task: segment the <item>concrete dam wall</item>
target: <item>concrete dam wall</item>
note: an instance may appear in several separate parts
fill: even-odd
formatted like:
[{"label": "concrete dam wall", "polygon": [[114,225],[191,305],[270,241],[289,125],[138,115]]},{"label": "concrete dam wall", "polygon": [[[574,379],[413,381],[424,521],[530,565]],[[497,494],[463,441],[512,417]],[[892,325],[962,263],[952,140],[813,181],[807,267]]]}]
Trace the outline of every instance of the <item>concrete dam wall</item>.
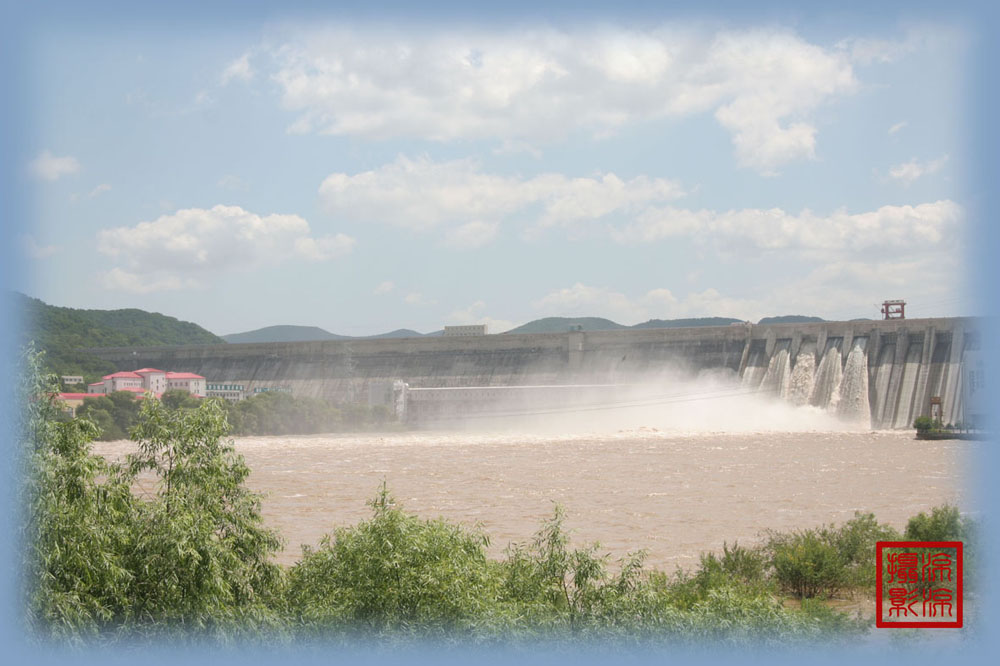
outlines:
[{"label": "concrete dam wall", "polygon": [[[340,402],[366,402],[371,392],[398,379],[415,389],[451,389],[462,387],[588,386],[630,384],[643,381],[676,382],[708,374],[727,377],[747,391],[769,393],[795,404],[810,404],[853,419],[869,420],[873,428],[909,428],[916,416],[931,414],[931,398],[940,398],[943,422],[963,421],[963,368],[969,355],[980,348],[979,334],[975,319],[955,318],[682,328],[451,337],[93,349],[89,351],[124,370],[146,367],[199,373],[213,383],[242,384],[247,390],[283,388],[295,394]],[[413,392],[422,399],[432,399],[434,391]]]}]

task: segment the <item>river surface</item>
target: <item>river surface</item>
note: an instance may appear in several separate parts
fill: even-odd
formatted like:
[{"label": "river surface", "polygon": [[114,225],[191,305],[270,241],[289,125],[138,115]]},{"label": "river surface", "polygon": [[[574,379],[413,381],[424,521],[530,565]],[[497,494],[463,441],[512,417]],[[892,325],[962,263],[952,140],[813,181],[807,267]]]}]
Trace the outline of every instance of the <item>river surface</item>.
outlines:
[{"label": "river surface", "polygon": [[[857,511],[874,512],[879,520],[902,529],[910,516],[948,501],[966,509],[972,498],[965,485],[979,442],[914,440],[912,432],[776,432],[676,434],[643,429],[605,434],[411,433],[254,437],[237,438],[234,445],[250,466],[249,486],[264,494],[263,513],[266,523],[280,531],[287,543],[277,560],[288,565],[298,560],[302,544],[316,545],[323,535],[371,516],[366,501],[375,495],[383,478],[402,508],[425,518],[441,517],[468,525],[478,524],[491,538],[490,554],[499,557],[510,542],[527,542],[558,502],[564,507],[574,546],[598,541],[613,560],[639,548],[647,551],[647,566],[668,570],[696,565],[699,552],[721,550],[723,542],[757,543],[765,529],[789,530],[848,520]],[[133,442],[96,442],[95,451],[114,459],[134,450]]]}]

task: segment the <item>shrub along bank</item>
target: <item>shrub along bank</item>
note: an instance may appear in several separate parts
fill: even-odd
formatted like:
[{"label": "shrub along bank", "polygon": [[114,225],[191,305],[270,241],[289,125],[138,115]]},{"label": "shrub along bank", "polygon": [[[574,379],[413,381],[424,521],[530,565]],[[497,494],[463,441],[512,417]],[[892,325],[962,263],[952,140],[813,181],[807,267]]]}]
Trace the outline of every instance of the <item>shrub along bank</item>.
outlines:
[{"label": "shrub along bank", "polygon": [[[273,562],[282,545],[279,535],[262,524],[260,498],[244,486],[249,470],[225,437],[229,429],[227,406],[211,399],[191,409],[151,399],[142,402],[130,432],[138,451],[122,463],[109,463],[89,450],[98,428],[87,418],[58,422],[46,400],[27,398],[46,394],[43,381],[30,373],[21,388],[28,404],[22,425],[26,482],[22,492],[28,519],[24,534],[25,616],[33,637],[63,641],[117,643],[163,638],[186,641],[239,642],[377,640],[390,643],[429,639],[462,642],[597,640],[640,646],[652,643],[695,645],[707,641],[739,645],[848,640],[867,630],[871,621],[839,613],[809,599],[852,589],[872,591],[874,542],[896,534],[869,514],[860,514],[844,525],[770,536],[757,548],[726,544],[721,554],[704,554],[695,572],[646,571],[641,552],[613,564],[594,547],[571,548],[559,508],[529,543],[512,545],[499,561],[486,557],[487,535],[443,520],[426,520],[406,513],[384,486],[370,503],[372,517],[354,526],[338,529],[287,569]],[[907,534],[948,534],[965,524],[951,507],[913,518]],[[800,608],[786,608],[782,601],[788,593],[807,598]],[[136,491],[138,474],[152,472],[156,484]]]},{"label": "shrub along bank", "polygon": [[[383,406],[368,407],[362,404],[333,405],[322,400],[274,392],[258,394],[238,402],[219,401],[232,435],[274,435],[313,434],[386,428],[392,425],[391,413]],[[106,441],[125,439],[136,422],[142,400],[137,398],[132,392],[121,391],[87,398],[77,410],[77,416],[90,418],[99,428],[98,439]],[[161,402],[172,409],[196,409],[205,399],[196,398],[181,390],[170,390],[161,395]]]}]

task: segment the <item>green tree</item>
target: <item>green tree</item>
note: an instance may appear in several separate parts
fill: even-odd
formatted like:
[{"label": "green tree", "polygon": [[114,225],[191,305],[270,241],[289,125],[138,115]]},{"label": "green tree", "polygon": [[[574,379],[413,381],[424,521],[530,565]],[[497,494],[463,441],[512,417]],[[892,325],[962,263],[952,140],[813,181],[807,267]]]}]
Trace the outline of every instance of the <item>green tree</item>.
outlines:
[{"label": "green tree", "polygon": [[54,408],[44,397],[50,393],[55,377],[42,375],[42,356],[29,348],[22,357],[23,366],[19,386],[24,410],[20,428],[25,468],[23,498],[26,519],[22,533],[26,620],[31,633],[70,640],[96,635],[116,618],[127,601],[131,573],[126,568],[122,558],[131,522],[131,497],[128,485],[110,464],[91,454],[88,446],[99,430],[90,420],[80,418],[61,423],[53,422]]},{"label": "green tree", "polygon": [[[70,640],[144,638],[163,632],[228,639],[236,635],[259,637],[261,631],[283,627],[278,600],[284,577],[272,558],[281,545],[277,534],[263,526],[259,497],[245,488],[248,467],[223,438],[228,428],[222,408],[216,401],[207,401],[196,410],[169,411],[156,399],[144,400],[132,436],[140,449],[124,465],[109,463],[89,450],[98,429],[90,419],[81,418],[54,424],[37,355],[28,356],[22,392],[26,397],[22,431],[26,461],[24,502],[27,520],[23,538],[27,622],[34,635]],[[154,492],[138,498],[132,491],[141,473],[155,478]]]},{"label": "green tree", "polygon": [[930,515],[922,512],[912,517],[908,520],[905,532],[905,539],[915,541],[956,541],[969,539],[972,535],[973,530],[971,521],[963,519],[957,507],[947,504],[932,508]]},{"label": "green tree", "polygon": [[278,534],[263,526],[259,497],[243,485],[250,470],[228,441],[222,439],[229,432],[222,405],[217,400],[205,401],[195,410],[170,410],[154,398],[143,401],[138,423],[131,433],[139,452],[128,457],[128,470],[131,481],[144,471],[152,472],[158,481],[155,501],[140,503],[139,519],[145,529],[136,535],[129,563],[138,574],[130,590],[133,600],[129,619],[224,635],[280,625],[272,604],[281,582],[281,570],[270,559],[282,545]]},{"label": "green tree", "polygon": [[167,408],[176,410],[183,408],[192,409],[198,407],[200,400],[192,395],[188,391],[181,389],[171,389],[164,392],[161,396],[160,400]]},{"label": "green tree", "polygon": [[140,407],[139,401],[134,393],[129,391],[117,391],[111,393],[106,397],[113,403],[113,411],[111,412],[116,424],[121,431],[128,433],[136,423]]},{"label": "green tree", "polygon": [[493,626],[498,620],[499,579],[494,565],[486,557],[487,536],[440,520],[423,520],[402,511],[383,485],[371,504],[373,516],[355,527],[338,529],[332,536],[324,537],[318,549],[304,547],[302,559],[290,570],[287,601],[298,622],[311,632],[361,631],[367,636],[382,634],[425,636],[432,635],[469,635]]}]

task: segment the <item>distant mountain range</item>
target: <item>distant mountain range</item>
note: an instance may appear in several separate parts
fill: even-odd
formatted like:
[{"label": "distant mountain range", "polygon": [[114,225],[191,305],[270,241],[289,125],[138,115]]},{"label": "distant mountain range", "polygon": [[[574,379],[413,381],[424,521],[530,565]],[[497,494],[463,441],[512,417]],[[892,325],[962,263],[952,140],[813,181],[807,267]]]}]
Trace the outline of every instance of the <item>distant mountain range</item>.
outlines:
[{"label": "distant mountain range", "polygon": [[240,333],[228,334],[220,337],[229,343],[297,342],[304,341],[347,340],[370,339],[424,337],[441,335],[442,331],[424,334],[408,329],[399,329],[385,333],[369,336],[347,336],[331,333],[321,328],[313,326],[277,325]]},{"label": "distant mountain range", "polygon": [[[11,292],[16,311],[20,313],[25,323],[21,337],[23,342],[33,340],[37,348],[46,351],[49,368],[62,374],[80,374],[91,377],[116,370],[103,361],[78,351],[90,347],[180,345],[231,343],[248,343],[429,337],[443,335],[441,330],[425,334],[409,329],[399,329],[373,336],[347,336],[335,334],[315,326],[277,325],[240,333],[217,336],[196,324],[160,314],[136,309],[108,310],[86,310],[52,306],[23,294]],[[629,326],[599,317],[547,317],[532,321],[503,333],[559,333],[573,330],[590,331],[717,326],[741,323],[740,319],[721,317],[708,317],[665,320],[655,319]],[[760,319],[760,324],[823,322],[823,318],[800,315],[785,315]]]},{"label": "distant mountain range", "polygon": [[800,323],[821,322],[826,321],[820,317],[797,315],[783,315],[785,316],[768,317],[762,318],[757,324],[771,324],[794,323]]},{"label": "distant mountain range", "polygon": [[[687,318],[668,320],[655,319],[630,326],[623,325],[608,319],[596,317],[545,317],[501,333],[518,334],[541,333],[559,333],[572,330],[591,331],[718,326],[724,326],[744,321],[740,319],[721,317]],[[251,343],[396,338],[426,337],[443,335],[443,330],[425,334],[409,329],[399,329],[386,333],[369,336],[345,336],[331,333],[319,327],[278,325],[241,333],[222,335],[222,339],[230,343]],[[759,324],[822,322],[823,318],[799,315],[786,315],[761,319]]]}]

